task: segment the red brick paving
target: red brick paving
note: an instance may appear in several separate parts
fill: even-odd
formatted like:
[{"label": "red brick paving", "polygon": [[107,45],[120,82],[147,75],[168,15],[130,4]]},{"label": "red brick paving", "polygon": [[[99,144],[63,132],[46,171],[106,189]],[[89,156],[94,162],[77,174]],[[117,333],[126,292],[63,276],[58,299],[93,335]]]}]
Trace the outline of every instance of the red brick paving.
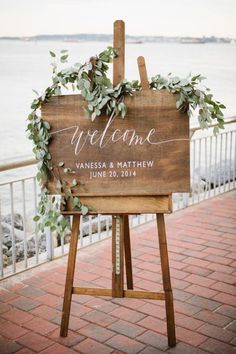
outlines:
[{"label": "red brick paving", "polygon": [[[91,354],[119,354],[126,353],[153,354],[166,353],[183,354],[194,353],[230,354],[236,351],[236,293],[235,289],[236,279],[236,202],[236,192],[233,191],[166,217],[173,292],[174,290],[177,342],[176,348],[168,348],[166,333],[166,324],[164,303],[160,301],[103,297],[74,296],[71,311],[71,319],[67,338],[60,338],[59,331],[63,292],[66,270],[66,257],[41,266],[27,273],[1,282],[0,287],[0,354],[9,354],[13,353],[24,354],[36,353],[49,354],[53,353],[62,354],[78,353]],[[162,281],[155,221],[132,229],[131,235],[135,287],[143,289],[161,289]],[[76,283],[100,286],[111,284],[111,241],[107,240],[80,251],[75,277]]]},{"label": "red brick paving", "polygon": [[145,318],[137,323],[141,328],[150,329],[154,331],[157,331],[158,333],[165,334],[167,333],[166,322],[158,319],[151,316],[146,316]]},{"label": "red brick paving", "polygon": [[64,346],[60,344],[55,344],[46,349],[42,351],[41,350],[41,354],[50,354],[54,353],[61,354],[77,354],[75,353],[77,352],[72,349]]},{"label": "red brick paving", "polygon": [[87,337],[91,338],[99,342],[104,342],[111,338],[114,334],[113,332],[108,329],[92,323],[91,323],[81,328],[79,332],[83,335]]},{"label": "red brick paving", "polygon": [[[72,315],[70,316],[69,329],[73,330],[71,331],[76,331],[78,330],[88,324],[87,323],[87,322],[82,319],[78,318],[80,317],[76,317]],[[59,325],[60,325],[61,321],[61,314],[60,316],[53,318],[53,322]]]},{"label": "red brick paving", "polygon": [[50,333],[48,337],[56,342],[57,342],[66,347],[72,347],[83,341],[85,338],[85,337],[78,333],[77,333],[74,331],[69,330],[68,333],[67,337],[60,337],[59,333],[60,331],[60,330],[59,328],[54,331]]},{"label": "red brick paving", "polygon": [[123,335],[125,335],[131,338],[134,338],[141,334],[145,331],[145,328],[142,327],[138,325],[133,324],[127,321],[119,320],[121,321],[117,321],[110,325],[108,328],[114,331]]},{"label": "red brick paving", "polygon": [[37,301],[21,296],[19,296],[19,297],[9,302],[12,306],[25,311],[29,311],[39,306],[39,303]]},{"label": "red brick paving", "polygon": [[34,299],[45,294],[45,292],[44,291],[40,289],[29,285],[29,286],[22,287],[22,288],[17,291],[17,293],[26,297],[28,297]]},{"label": "red brick paving", "polygon": [[44,336],[30,332],[30,333],[27,334],[17,339],[17,342],[23,346],[24,346],[37,352],[39,352],[50,346],[54,344],[53,341],[52,341]]},{"label": "red brick paving", "polygon": [[11,308],[12,307],[8,304],[4,304],[6,303],[1,302],[0,310],[0,314],[2,314],[9,311]]},{"label": "red brick paving", "polygon": [[20,337],[28,333],[28,332],[29,331],[24,328],[11,322],[8,321],[3,323],[0,326],[0,335],[1,335],[9,339],[15,339]]},{"label": "red brick paving", "polygon": [[204,309],[195,314],[195,318],[199,319],[207,323],[213,324],[220,327],[220,328],[224,328],[227,325],[232,322],[232,319],[229,317],[221,315],[216,312],[209,311],[209,310]]},{"label": "red brick paving", "polygon": [[27,322],[33,319],[35,317],[28,312],[13,308],[8,311],[2,314],[2,318],[3,318],[14,323],[21,325],[25,322]]},{"label": "red brick paving", "polygon": [[86,339],[74,347],[75,350],[80,353],[87,354],[93,353],[102,354],[108,354],[112,353],[113,349],[92,339],[88,338]]},{"label": "red brick paving", "polygon": [[9,340],[5,338],[0,336],[0,344],[1,352],[2,354],[5,353],[9,354],[14,353],[21,349],[21,346],[15,342],[13,341],[9,341]]},{"label": "red brick paving", "polygon": [[141,350],[145,348],[145,345],[141,343],[140,342],[128,337],[127,335],[120,335],[120,334],[112,337],[108,342],[109,345],[115,348],[116,348],[122,352],[128,353],[129,352],[133,354],[140,352]]},{"label": "red brick paving", "polygon": [[43,335],[45,335],[51,332],[57,328],[58,326],[50,322],[43,319],[38,318],[34,318],[26,323],[24,323],[24,327],[36,333]]},{"label": "red brick paving", "polygon": [[[57,316],[61,314],[62,313],[58,310],[57,310],[54,308],[45,305],[41,305],[36,308],[30,311],[31,314],[42,318],[47,320],[51,320],[55,318]],[[5,315],[6,317],[6,314]]]}]

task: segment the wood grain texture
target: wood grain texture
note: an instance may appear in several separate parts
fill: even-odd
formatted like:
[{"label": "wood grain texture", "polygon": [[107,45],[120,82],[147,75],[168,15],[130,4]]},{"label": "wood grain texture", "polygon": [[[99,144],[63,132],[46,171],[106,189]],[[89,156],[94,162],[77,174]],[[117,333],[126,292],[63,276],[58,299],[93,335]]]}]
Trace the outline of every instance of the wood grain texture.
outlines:
[{"label": "wood grain texture", "polygon": [[164,214],[156,214],[157,221],[158,235],[159,243],[160,255],[162,274],[163,283],[163,287],[165,294],[166,316],[167,323],[168,343],[170,347],[174,347],[176,345],[175,322],[174,312],[173,297],[170,274],[168,254],[165,225]]},{"label": "wood grain texture", "polygon": [[[141,291],[131,290],[124,290],[123,293],[123,297],[130,298],[148,299],[157,300],[165,300],[165,294],[160,292]],[[112,296],[112,289],[92,288],[77,287],[73,287],[73,294],[81,295],[102,296]]]},{"label": "wood grain texture", "polygon": [[73,218],[71,235],[71,239],[68,258],[67,270],[65,288],[64,293],[64,297],[61,323],[60,336],[65,337],[66,337],[68,333],[69,317],[70,315],[71,301],[73,290],[73,286],[75,267],[76,256],[77,250],[78,238],[80,222],[80,215],[74,215]]},{"label": "wood grain texture", "polygon": [[149,90],[149,85],[147,73],[146,67],[145,60],[143,56],[139,56],[137,60],[138,64],[140,78],[142,89],[143,90]]},{"label": "wood grain texture", "polygon": [[[124,248],[124,221],[125,215],[119,215],[115,216],[112,216],[112,297],[123,297],[124,283]],[[113,60],[113,85],[115,86],[119,84],[124,78],[125,72],[125,26],[124,21],[118,20],[114,22],[113,45],[117,55]],[[110,172],[105,172],[107,177],[107,174],[114,173],[111,169]],[[112,177],[116,179],[116,176]],[[119,237],[117,236],[119,233]]]},{"label": "wood grain texture", "polygon": [[124,290],[124,297],[129,298],[149,299],[156,300],[165,300],[165,294],[160,292],[141,291],[131,290]]},{"label": "wood grain texture", "polygon": [[113,85],[115,86],[119,84],[125,77],[125,25],[124,21],[120,20],[118,20],[114,22],[114,29],[113,33],[114,33],[113,47],[115,50],[117,54],[113,61]]},{"label": "wood grain texture", "polygon": [[129,217],[128,215],[124,215],[124,249],[125,261],[126,277],[127,285],[127,289],[132,290],[133,288],[133,279],[132,264],[131,247],[130,234],[129,221]]},{"label": "wood grain texture", "polygon": [[82,295],[100,296],[112,296],[112,289],[93,288],[79,287],[73,287],[73,294]]},{"label": "wood grain texture", "polygon": [[[109,215],[113,214],[128,214],[153,213],[172,213],[172,200],[171,195],[168,196],[162,195],[160,196],[147,196],[143,197],[135,196],[122,197],[118,196],[114,197],[79,197],[82,203],[89,206],[93,208],[88,214],[105,214]],[[78,214],[82,213],[79,211],[72,211],[72,207],[68,203],[66,211],[61,212],[65,215]]]},{"label": "wood grain texture", "polygon": [[[96,139],[103,133],[109,118],[105,116],[99,117],[92,123],[87,116],[85,111],[87,104],[79,95],[73,95],[54,97],[42,107],[42,117],[50,123],[52,132],[70,128],[54,135],[49,147],[54,166],[63,160],[66,167],[72,168],[77,173],[69,175],[65,174],[61,168],[61,179],[71,181],[76,177],[80,182],[79,186],[74,191],[76,195],[85,196],[99,196],[158,195],[169,194],[173,192],[188,192],[190,188],[189,163],[189,120],[187,115],[176,110],[176,97],[164,90],[160,91],[147,90],[135,93],[133,97],[125,97],[128,110],[127,116],[123,119],[116,117],[106,132],[105,145],[101,148],[98,143],[91,145],[85,137],[81,140],[84,146],[79,154],[75,156],[75,149],[76,143],[70,144],[77,125],[80,132],[96,132]],[[128,131],[126,135],[130,138],[134,131],[138,136],[145,137],[151,129],[156,129],[152,139],[157,144],[153,145],[146,142],[142,145],[128,144],[128,141],[119,140],[113,143],[109,140],[115,133],[117,138],[121,134]],[[56,192],[55,180],[49,182],[49,188],[52,194]],[[90,172],[106,174],[102,177],[90,178]],[[106,167],[96,167],[97,162],[103,162]],[[133,163],[141,163],[141,167],[133,167]],[[94,165],[90,168],[82,168],[87,164]],[[128,167],[126,162],[131,163]],[[136,172],[136,176],[131,175]]]}]

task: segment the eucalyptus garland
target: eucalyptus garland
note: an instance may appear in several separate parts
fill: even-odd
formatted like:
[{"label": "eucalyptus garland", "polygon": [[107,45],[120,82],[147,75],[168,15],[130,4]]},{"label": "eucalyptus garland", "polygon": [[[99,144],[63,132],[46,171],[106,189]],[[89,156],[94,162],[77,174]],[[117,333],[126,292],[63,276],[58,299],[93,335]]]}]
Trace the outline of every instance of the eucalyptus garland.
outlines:
[{"label": "eucalyptus garland", "polygon": [[[38,168],[37,179],[41,187],[41,196],[38,208],[38,212],[34,219],[37,223],[38,230],[43,233],[46,227],[63,235],[66,229],[70,227],[70,223],[61,213],[61,207],[65,208],[68,201],[70,202],[74,210],[79,210],[84,215],[88,213],[89,207],[82,204],[79,198],[73,195],[73,189],[78,183],[75,178],[71,185],[60,179],[60,174],[59,169],[64,167],[64,172],[69,173],[74,173],[61,161],[58,166],[53,166],[51,156],[49,152],[49,144],[52,138],[49,123],[40,117],[40,109],[44,103],[48,102],[52,96],[62,95],[62,89],[78,91],[87,102],[87,111],[92,121],[104,113],[108,116],[116,116],[125,117],[127,110],[124,100],[126,95],[132,95],[136,91],[141,90],[141,86],[138,80],[130,82],[125,80],[114,87],[107,75],[109,66],[116,54],[115,50],[111,47],[107,47],[104,51],[93,57],[87,62],[83,64],[77,63],[72,66],[58,70],[58,62],[63,64],[68,62],[68,54],[67,50],[62,50],[58,56],[50,50],[50,54],[53,59],[52,66],[52,84],[46,88],[42,95],[35,91],[37,98],[34,99],[31,105],[32,110],[28,117],[29,122],[27,128],[29,137],[33,142],[33,151],[38,162]],[[219,129],[224,127],[224,119],[222,111],[225,107],[222,103],[215,101],[208,88],[202,88],[200,84],[204,78],[200,75],[192,76],[182,79],[176,76],[170,74],[166,77],[159,75],[152,77],[149,83],[151,89],[156,90],[165,89],[176,95],[176,108],[188,113],[189,118],[195,110],[198,110],[198,118],[201,129],[208,128],[215,120],[217,124],[214,128],[214,134],[218,133]],[[60,200],[55,196],[50,196],[47,187],[47,181],[52,175],[57,179],[58,193],[62,196]]]}]

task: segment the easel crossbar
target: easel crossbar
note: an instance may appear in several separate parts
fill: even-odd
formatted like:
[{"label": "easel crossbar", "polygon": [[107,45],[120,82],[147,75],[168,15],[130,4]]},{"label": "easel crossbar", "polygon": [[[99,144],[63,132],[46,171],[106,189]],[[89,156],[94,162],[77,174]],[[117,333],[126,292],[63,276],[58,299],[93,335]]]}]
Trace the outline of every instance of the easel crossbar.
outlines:
[{"label": "easel crossbar", "polygon": [[[123,293],[123,297],[128,298],[150,299],[155,300],[165,300],[165,293],[163,292],[154,292],[144,291],[128,290],[124,290]],[[72,292],[74,294],[98,296],[112,296],[112,289],[89,288],[81,287],[73,287]]]}]

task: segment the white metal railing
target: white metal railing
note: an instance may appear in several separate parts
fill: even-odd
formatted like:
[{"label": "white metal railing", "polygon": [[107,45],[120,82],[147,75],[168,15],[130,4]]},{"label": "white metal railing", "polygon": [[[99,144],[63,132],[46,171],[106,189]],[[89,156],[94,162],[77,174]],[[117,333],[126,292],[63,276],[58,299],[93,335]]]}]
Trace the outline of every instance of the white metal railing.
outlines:
[{"label": "white metal railing", "polygon": [[174,210],[186,207],[217,195],[226,192],[235,188],[236,170],[236,130],[232,127],[234,129],[218,134],[217,136],[209,135],[197,137],[193,137],[190,144],[191,193],[173,194],[174,204]]},{"label": "white metal railing", "polygon": [[[35,226],[32,220],[36,211],[39,191],[36,179],[35,159],[30,158],[25,160],[0,165],[1,174],[0,191],[0,277],[4,278],[42,263],[68,253],[69,235],[63,237],[47,232],[43,235],[38,235],[35,231]],[[191,164],[191,193],[177,193],[173,195],[174,210],[181,209],[235,188],[236,168],[235,156],[236,140],[235,118],[229,120],[228,130],[216,136],[212,134],[199,132],[197,127],[191,130],[190,156]],[[98,215],[98,217],[86,216],[81,223],[81,234],[79,247],[84,247],[110,236],[111,232],[111,216]],[[140,215],[130,218],[131,227],[138,225],[153,219],[154,215]],[[17,168],[30,169],[27,177],[15,177],[22,175]],[[4,181],[4,174],[8,171]]]}]

